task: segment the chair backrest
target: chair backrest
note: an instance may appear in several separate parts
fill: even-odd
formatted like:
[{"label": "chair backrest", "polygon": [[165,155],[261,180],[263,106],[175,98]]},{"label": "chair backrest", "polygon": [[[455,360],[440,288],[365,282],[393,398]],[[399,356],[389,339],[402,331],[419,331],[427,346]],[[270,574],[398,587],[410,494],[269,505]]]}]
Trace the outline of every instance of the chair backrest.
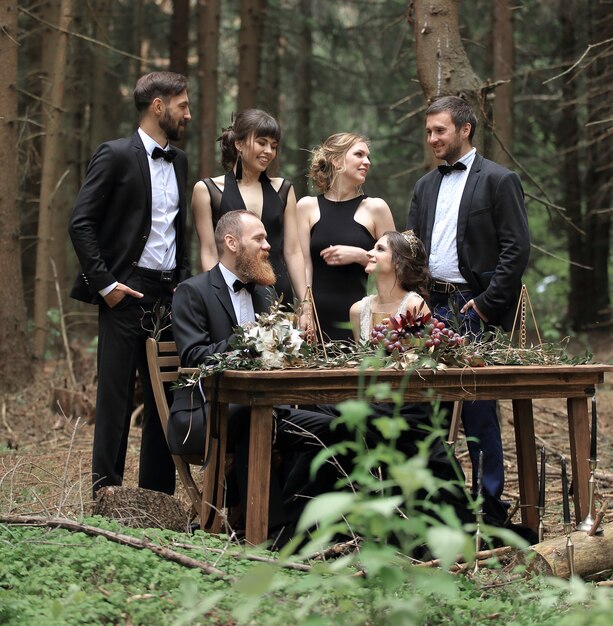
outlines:
[{"label": "chair backrest", "polygon": [[176,345],[174,341],[165,341],[159,342],[152,338],[148,338],[146,344],[147,358],[151,382],[157,408],[164,431],[166,436],[169,413],[169,407],[164,388],[164,383],[175,382],[178,378],[179,374],[180,360],[177,351]]},{"label": "chair backrest", "polygon": [[[163,383],[170,383],[176,381],[179,376],[180,361],[175,342],[171,341],[157,341],[153,338],[148,338],[146,342],[146,352],[150,379],[157,409],[163,428],[166,437],[170,410]],[[190,463],[201,464],[201,457],[184,457],[173,455],[172,457],[178,472],[180,479],[184,486],[191,501],[194,513],[199,516],[202,509],[202,490],[196,483],[191,473]]]}]

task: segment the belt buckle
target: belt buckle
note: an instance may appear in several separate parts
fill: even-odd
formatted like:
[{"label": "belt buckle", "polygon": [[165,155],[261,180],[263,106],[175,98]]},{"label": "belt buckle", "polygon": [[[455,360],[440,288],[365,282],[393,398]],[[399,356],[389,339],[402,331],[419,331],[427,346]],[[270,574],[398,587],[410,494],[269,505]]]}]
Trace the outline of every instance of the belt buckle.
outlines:
[{"label": "belt buckle", "polygon": [[160,277],[161,282],[165,282],[169,283],[173,281],[174,279],[174,270],[161,270]]}]

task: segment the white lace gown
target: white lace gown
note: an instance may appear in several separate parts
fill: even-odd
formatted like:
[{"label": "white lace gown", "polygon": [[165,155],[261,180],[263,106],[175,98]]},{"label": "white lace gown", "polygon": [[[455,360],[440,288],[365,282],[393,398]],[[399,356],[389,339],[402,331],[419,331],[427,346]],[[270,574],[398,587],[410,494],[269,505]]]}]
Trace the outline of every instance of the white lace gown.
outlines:
[{"label": "white lace gown", "polygon": [[[364,297],[360,302],[360,338],[363,340],[367,340],[370,336],[372,328],[372,300],[374,299],[374,295],[370,295]],[[406,313],[409,300],[413,297],[422,298],[416,292],[412,291],[406,294],[394,315],[402,314]]]}]

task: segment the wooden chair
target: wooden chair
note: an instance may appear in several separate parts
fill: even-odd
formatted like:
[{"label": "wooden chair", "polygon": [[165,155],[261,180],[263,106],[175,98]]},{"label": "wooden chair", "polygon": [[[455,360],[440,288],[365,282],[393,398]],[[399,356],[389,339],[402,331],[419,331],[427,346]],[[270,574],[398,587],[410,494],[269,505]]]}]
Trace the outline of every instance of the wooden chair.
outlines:
[{"label": "wooden chair", "polygon": [[[203,441],[203,455],[191,456],[172,455],[178,474],[191,502],[194,513],[200,517],[200,526],[211,532],[219,532],[221,527],[221,518],[219,514],[211,515],[211,508],[217,513],[221,510],[224,494],[225,444],[225,421],[218,440],[214,437],[211,447],[212,458],[218,453],[217,446],[222,447],[219,451],[219,462],[216,475],[214,462],[203,469],[203,488],[199,487],[192,473],[192,465],[202,467],[206,448]],[[146,344],[147,360],[152,387],[159,416],[166,436],[170,411],[165,391],[164,384],[174,383],[179,377],[180,362],[175,342],[169,341],[158,342],[153,338],[148,338]],[[215,493],[215,480],[220,480],[215,504],[210,502],[210,496]],[[213,517],[212,521],[207,524],[209,517]]]}]

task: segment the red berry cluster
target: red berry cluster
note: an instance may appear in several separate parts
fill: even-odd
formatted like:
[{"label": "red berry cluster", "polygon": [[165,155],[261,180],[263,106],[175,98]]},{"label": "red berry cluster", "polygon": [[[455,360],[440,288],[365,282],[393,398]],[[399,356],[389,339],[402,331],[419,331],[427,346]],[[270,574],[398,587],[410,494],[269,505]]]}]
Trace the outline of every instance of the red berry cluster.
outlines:
[{"label": "red berry cluster", "polygon": [[446,327],[444,323],[433,318],[431,323],[427,324],[426,327],[429,333],[429,338],[424,342],[425,347],[433,347],[438,348],[442,345],[444,347],[454,347],[454,346],[463,344],[463,339],[461,335],[451,329]]},{"label": "red berry cluster", "polygon": [[464,341],[461,335],[451,329],[446,327],[445,323],[432,317],[429,313],[412,315],[408,311],[407,314],[402,314],[390,317],[387,324],[375,324],[371,332],[370,341],[375,346],[381,345],[391,355],[395,350],[402,353],[408,350],[422,348],[440,350],[462,345]]}]

